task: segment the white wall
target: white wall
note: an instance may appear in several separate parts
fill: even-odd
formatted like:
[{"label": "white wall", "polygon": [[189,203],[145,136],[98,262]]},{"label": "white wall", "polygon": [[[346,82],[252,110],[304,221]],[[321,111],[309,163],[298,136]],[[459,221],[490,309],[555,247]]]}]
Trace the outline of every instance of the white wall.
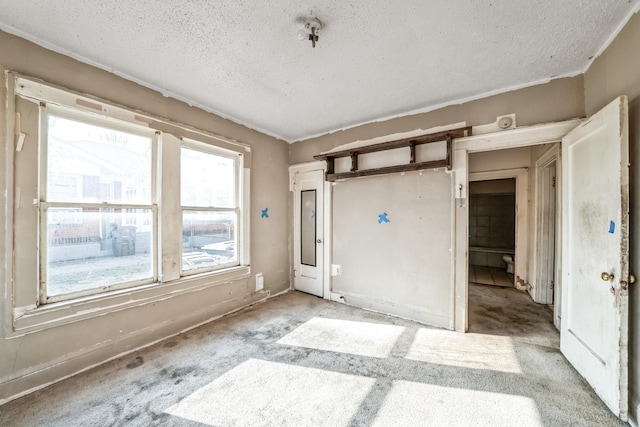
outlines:
[{"label": "white wall", "polygon": [[[347,180],[336,183],[333,189],[333,262],[342,266],[342,275],[333,278],[333,292],[343,296],[346,303],[414,319],[446,328],[453,328],[452,232],[453,228],[452,193],[452,175],[442,170],[385,175]],[[387,213],[389,223],[378,223],[379,214]]]}]

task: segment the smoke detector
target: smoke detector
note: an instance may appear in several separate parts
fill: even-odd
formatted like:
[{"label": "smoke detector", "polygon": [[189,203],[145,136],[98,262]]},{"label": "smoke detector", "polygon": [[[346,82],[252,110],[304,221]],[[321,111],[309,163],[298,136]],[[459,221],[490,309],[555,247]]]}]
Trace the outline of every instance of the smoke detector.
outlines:
[{"label": "smoke detector", "polygon": [[498,127],[501,129],[506,129],[510,128],[513,124],[513,118],[509,116],[503,116],[498,118]]}]

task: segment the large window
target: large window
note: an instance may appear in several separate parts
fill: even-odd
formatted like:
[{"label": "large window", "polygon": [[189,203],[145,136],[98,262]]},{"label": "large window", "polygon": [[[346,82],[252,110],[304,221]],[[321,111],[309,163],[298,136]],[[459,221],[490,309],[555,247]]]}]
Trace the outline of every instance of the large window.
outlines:
[{"label": "large window", "polygon": [[191,274],[212,269],[218,269],[239,264],[237,253],[238,241],[239,206],[238,187],[238,155],[215,150],[207,149],[202,145],[187,141],[181,149],[181,172],[182,240],[182,266],[183,274]]},{"label": "large window", "polygon": [[46,302],[154,281],[156,276],[154,225],[156,221],[156,208],[151,196],[154,183],[152,162],[154,157],[154,132],[128,129],[90,117],[50,108],[42,109],[46,128],[42,136],[41,161],[43,165],[40,208],[42,245],[41,300]]},{"label": "large window", "polygon": [[[19,258],[20,271],[26,271],[25,266],[38,263],[39,303],[45,304],[141,286],[143,290],[157,283],[171,283],[177,286],[216,282],[208,276],[231,277],[235,274],[247,274],[248,270],[232,270],[237,266],[248,267],[248,248],[243,229],[249,218],[243,212],[243,187],[247,173],[243,163],[245,147],[190,130],[184,130],[194,138],[183,138],[151,128],[136,113],[118,110],[116,114],[96,113],[71,107],[40,102],[40,146],[29,162],[23,153],[18,158],[19,173],[25,176],[38,176],[37,202],[34,206],[38,223],[23,214],[16,217],[16,229],[38,229],[39,248],[33,264],[25,264],[26,258]],[[180,277],[198,275],[182,281]]]}]

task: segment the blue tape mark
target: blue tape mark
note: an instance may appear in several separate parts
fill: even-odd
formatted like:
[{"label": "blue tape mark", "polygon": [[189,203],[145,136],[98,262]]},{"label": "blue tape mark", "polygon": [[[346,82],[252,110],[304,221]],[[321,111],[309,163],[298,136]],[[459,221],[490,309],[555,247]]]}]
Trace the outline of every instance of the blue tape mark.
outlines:
[{"label": "blue tape mark", "polygon": [[316,217],[316,212],[317,211],[313,210],[312,209],[311,218],[315,219]]},{"label": "blue tape mark", "polygon": [[608,232],[612,234],[615,232],[615,223],[612,221],[610,221],[609,228]]},{"label": "blue tape mark", "polygon": [[269,208],[265,208],[265,209],[260,212],[262,212],[261,215],[262,218],[269,218],[268,209]]},{"label": "blue tape mark", "polygon": [[387,223],[391,222],[390,221],[387,216],[387,213],[383,213],[383,214],[378,215],[378,224]]}]

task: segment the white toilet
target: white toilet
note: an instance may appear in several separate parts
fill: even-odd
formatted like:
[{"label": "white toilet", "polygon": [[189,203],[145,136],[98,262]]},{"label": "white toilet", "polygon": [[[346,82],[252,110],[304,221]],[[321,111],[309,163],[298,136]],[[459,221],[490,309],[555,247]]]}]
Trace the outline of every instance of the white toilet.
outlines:
[{"label": "white toilet", "polygon": [[513,274],[514,272],[514,256],[509,254],[507,254],[502,256],[503,261],[507,264],[507,268],[506,272],[509,273]]}]

